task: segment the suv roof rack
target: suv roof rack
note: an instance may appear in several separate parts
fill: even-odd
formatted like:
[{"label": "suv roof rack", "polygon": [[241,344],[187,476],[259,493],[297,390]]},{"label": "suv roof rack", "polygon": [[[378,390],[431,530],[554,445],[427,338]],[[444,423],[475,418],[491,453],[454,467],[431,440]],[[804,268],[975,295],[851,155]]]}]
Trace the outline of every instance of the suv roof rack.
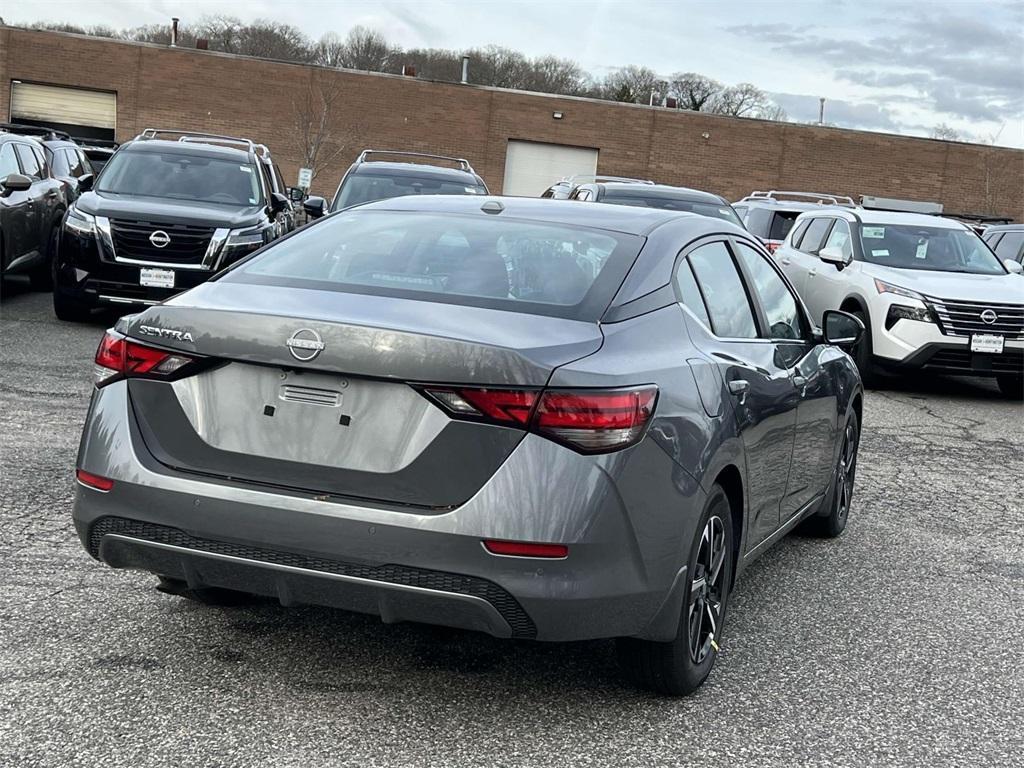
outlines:
[{"label": "suv roof rack", "polygon": [[802,199],[822,205],[834,205],[844,207],[856,208],[857,204],[851,197],[838,195],[803,192],[769,190],[771,191],[756,191],[743,198],[740,202],[758,200],[778,202],[787,199],[799,202]]},{"label": "suv roof rack", "polygon": [[92,148],[102,148],[116,150],[120,146],[118,142],[114,140],[100,139],[96,139],[88,137],[71,137],[71,140],[85,147]]},{"label": "suv roof rack", "polygon": [[67,132],[45,126],[40,126],[27,124],[11,123],[0,123],[0,131],[30,136],[35,136],[50,140],[61,140],[72,141],[71,136]]},{"label": "suv roof rack", "polygon": [[653,180],[625,177],[613,176],[601,174],[580,174],[567,177],[562,180],[574,185],[588,182],[593,183],[616,182],[634,183],[650,185],[656,184]]},{"label": "suv roof rack", "polygon": [[196,132],[176,129],[160,129],[146,128],[135,140],[149,140],[156,139],[163,135],[178,135],[177,141],[183,143],[199,143],[216,144],[245,147],[250,153],[265,155],[269,154],[268,148],[262,144],[256,144],[250,139],[217,134]]},{"label": "suv roof rack", "polygon": [[409,151],[376,150],[370,149],[366,149],[361,152],[355,163],[360,164],[370,161],[370,155],[380,154],[407,157],[417,157],[448,161],[459,165],[459,169],[469,173],[476,174],[468,160],[461,158]]}]

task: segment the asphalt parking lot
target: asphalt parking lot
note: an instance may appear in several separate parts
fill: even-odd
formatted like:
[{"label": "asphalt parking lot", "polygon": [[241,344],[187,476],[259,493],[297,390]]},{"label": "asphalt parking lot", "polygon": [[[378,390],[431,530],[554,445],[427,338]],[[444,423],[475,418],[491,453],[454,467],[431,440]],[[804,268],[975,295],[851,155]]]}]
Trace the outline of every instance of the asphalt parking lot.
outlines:
[{"label": "asphalt parking lot", "polygon": [[315,608],[286,609],[269,602],[234,608],[206,608],[155,592],[151,576],[101,567],[80,548],[70,520],[75,452],[89,397],[92,354],[106,322],[69,326],[53,318],[49,297],[13,287],[0,307],[2,482],[0,536],[0,766],[448,766],[1022,765],[1024,693],[1024,516],[1020,493],[1024,467],[1024,406],[1000,398],[993,384],[981,380],[917,379],[868,393],[856,493],[848,531],[834,542],[791,536],[745,573],[733,595],[720,662],[705,686],[689,699],[667,700],[635,691],[618,674],[610,641],[556,645],[500,641],[476,634],[409,625],[383,625],[375,618]]}]

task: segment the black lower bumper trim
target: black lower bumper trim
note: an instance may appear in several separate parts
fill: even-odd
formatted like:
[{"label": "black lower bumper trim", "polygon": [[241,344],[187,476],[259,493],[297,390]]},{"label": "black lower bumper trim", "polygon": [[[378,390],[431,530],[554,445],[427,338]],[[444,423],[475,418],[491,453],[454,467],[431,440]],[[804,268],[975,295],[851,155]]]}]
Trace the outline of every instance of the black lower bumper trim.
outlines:
[{"label": "black lower bumper trim", "polygon": [[226,555],[249,560],[353,577],[368,580],[477,597],[490,603],[511,627],[513,638],[533,639],[536,635],[536,626],[515,598],[500,586],[482,578],[393,564],[373,565],[350,563],[294,553],[195,537],[175,528],[118,517],[100,517],[89,527],[88,550],[93,557],[99,558],[100,545],[104,536],[112,534],[214,554]]},{"label": "black lower bumper trim", "polygon": [[1024,350],[1008,347],[1000,354],[973,353],[967,344],[956,345],[937,343],[931,343],[923,347],[900,363],[890,364],[893,368],[904,369],[918,369],[953,375],[980,376],[1024,376]]}]

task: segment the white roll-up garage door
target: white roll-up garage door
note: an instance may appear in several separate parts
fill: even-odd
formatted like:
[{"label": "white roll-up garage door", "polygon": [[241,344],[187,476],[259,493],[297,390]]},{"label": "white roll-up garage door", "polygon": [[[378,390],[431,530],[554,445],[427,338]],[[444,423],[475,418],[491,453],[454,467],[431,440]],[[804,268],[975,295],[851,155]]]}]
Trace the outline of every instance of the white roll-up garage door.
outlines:
[{"label": "white roll-up garage door", "polygon": [[598,149],[509,139],[507,150],[503,194],[538,197],[550,186],[564,177],[581,174],[595,174],[597,170]]},{"label": "white roll-up garage door", "polygon": [[25,120],[56,125],[77,126],[114,130],[116,125],[116,93],[13,81],[11,96],[11,121]]}]

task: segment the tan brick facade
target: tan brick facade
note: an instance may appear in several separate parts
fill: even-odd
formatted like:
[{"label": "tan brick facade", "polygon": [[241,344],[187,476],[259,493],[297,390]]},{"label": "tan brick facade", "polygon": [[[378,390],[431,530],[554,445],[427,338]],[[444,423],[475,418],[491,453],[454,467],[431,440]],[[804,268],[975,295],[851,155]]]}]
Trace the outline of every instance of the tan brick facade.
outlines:
[{"label": "tan brick facade", "polygon": [[947,211],[998,214],[1024,221],[1024,151],[821,127],[768,122],[418,80],[399,76],[324,70],[284,62],[0,27],[0,117],[8,117],[11,79],[117,91],[117,138],[125,141],[146,127],[184,128],[249,136],[270,146],[290,184],[294,182],[302,154],[292,134],[295,97],[314,76],[336,79],[343,99],[335,124],[352,133],[351,147],[317,178],[313,191],[329,195],[360,147],[401,148],[467,157],[495,192],[501,188],[508,139],[520,139],[598,148],[600,173],[643,177],[705,189],[736,199],[757,188],[826,191],[854,196],[863,194],[943,202]]}]

